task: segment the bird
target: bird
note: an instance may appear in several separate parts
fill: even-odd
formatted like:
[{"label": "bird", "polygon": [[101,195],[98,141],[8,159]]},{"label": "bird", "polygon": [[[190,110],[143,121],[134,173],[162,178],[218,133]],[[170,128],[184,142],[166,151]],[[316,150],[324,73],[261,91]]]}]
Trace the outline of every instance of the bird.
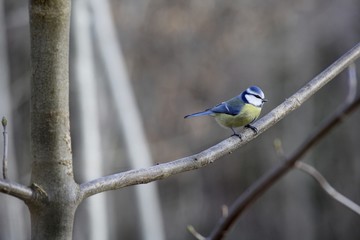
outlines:
[{"label": "bird", "polygon": [[251,125],[259,116],[261,112],[264,103],[268,101],[265,96],[262,90],[257,86],[251,86],[237,96],[232,98],[213,107],[200,112],[195,113],[187,115],[183,118],[188,118],[208,115],[214,117],[217,122],[221,126],[232,129],[233,134],[230,136],[236,136],[242,139],[240,134],[235,131],[235,128],[244,127],[252,129],[256,135],[258,133],[258,129]]}]

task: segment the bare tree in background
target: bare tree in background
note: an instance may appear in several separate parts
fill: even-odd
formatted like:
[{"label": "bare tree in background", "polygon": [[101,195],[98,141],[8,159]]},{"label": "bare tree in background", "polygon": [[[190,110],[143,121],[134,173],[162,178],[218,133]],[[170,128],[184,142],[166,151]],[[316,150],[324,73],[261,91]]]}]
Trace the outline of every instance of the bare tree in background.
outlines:
[{"label": "bare tree in background", "polygon": [[[132,170],[103,177],[79,184],[74,181],[71,146],[69,112],[69,90],[68,67],[70,8],[70,0],[57,0],[49,1],[31,0],[30,6],[32,78],[31,87],[31,110],[32,174],[30,186],[28,187],[6,179],[0,179],[0,191],[23,200],[29,208],[31,215],[31,221],[32,239],[71,239],[75,212],[79,204],[87,198],[98,193],[133,185],[146,183],[165,178],[175,174],[203,167],[242,146],[256,137],[251,131],[243,131],[243,142],[236,138],[229,138],[210,148],[198,154],[170,162],[146,168]],[[342,58],[335,62],[329,70],[321,74],[256,123],[260,134],[275,124],[303,103],[360,56],[360,44],[358,44]]]}]

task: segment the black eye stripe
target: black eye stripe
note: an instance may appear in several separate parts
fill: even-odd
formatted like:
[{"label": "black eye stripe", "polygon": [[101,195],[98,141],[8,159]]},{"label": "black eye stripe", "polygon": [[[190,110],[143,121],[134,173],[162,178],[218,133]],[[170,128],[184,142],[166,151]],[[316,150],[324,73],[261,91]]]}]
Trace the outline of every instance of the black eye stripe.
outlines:
[{"label": "black eye stripe", "polygon": [[262,99],[262,97],[256,94],[251,94],[253,93],[249,94],[250,95],[251,95],[257,98]]}]

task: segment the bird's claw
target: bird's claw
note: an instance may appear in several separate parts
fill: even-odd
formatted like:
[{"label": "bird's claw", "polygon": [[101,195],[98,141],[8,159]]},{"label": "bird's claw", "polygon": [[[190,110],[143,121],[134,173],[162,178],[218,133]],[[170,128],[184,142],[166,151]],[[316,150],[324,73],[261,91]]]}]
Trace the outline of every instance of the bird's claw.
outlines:
[{"label": "bird's claw", "polygon": [[244,127],[249,128],[254,131],[255,135],[256,134],[258,133],[258,129],[255,127],[249,124]]},{"label": "bird's claw", "polygon": [[231,137],[234,136],[238,137],[242,142],[242,138],[240,134],[234,132],[231,136]]}]

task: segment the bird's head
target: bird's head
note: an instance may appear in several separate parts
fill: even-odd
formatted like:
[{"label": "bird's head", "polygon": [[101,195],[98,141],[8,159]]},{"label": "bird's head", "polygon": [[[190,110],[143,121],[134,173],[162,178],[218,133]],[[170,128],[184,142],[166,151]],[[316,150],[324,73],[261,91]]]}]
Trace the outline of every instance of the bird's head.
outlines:
[{"label": "bird's head", "polygon": [[257,107],[262,107],[263,103],[268,101],[265,97],[263,92],[259,87],[255,86],[250,86],[252,87],[247,88],[241,95],[242,100],[246,103],[253,105]]}]

